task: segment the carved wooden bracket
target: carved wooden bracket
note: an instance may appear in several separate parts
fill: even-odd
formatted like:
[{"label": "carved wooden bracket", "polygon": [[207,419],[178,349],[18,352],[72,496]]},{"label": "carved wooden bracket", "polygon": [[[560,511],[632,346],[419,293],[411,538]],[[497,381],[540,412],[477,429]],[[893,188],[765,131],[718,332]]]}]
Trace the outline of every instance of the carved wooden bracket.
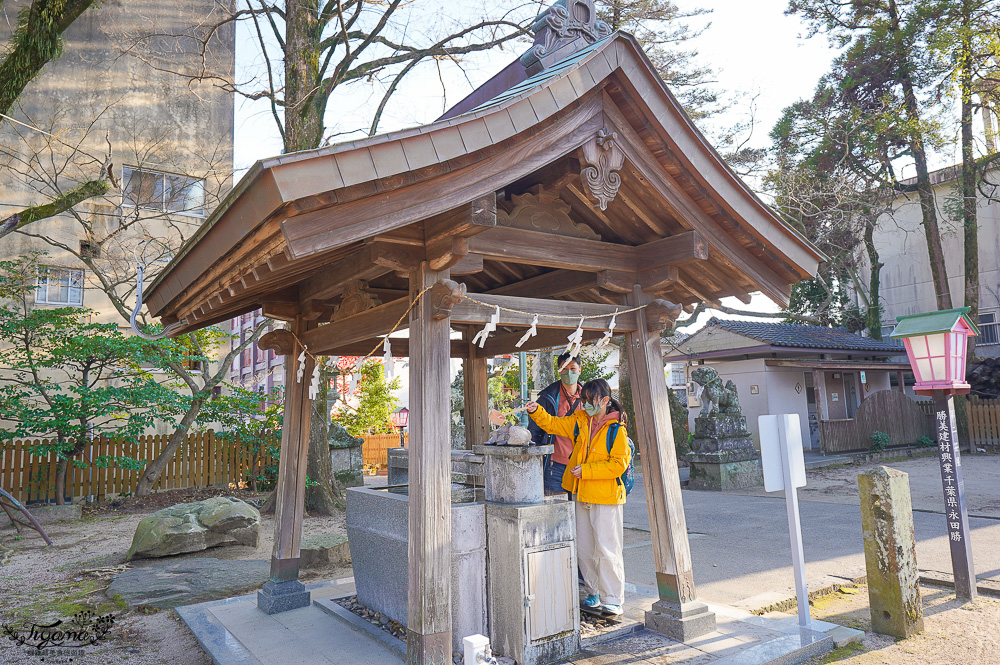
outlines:
[{"label": "carved wooden bracket", "polygon": [[431,299],[431,319],[436,320],[441,320],[451,316],[452,308],[463,300],[467,292],[467,285],[458,283],[452,280],[447,279],[438,281],[431,289],[428,294]]},{"label": "carved wooden bracket", "polygon": [[683,310],[683,306],[664,300],[658,299],[650,302],[645,309],[646,313],[647,329],[650,332],[661,332],[672,325]]},{"label": "carved wooden bracket", "polygon": [[591,193],[598,201],[601,210],[606,210],[608,203],[614,199],[621,184],[621,177],[618,172],[624,164],[625,154],[617,144],[618,137],[616,133],[610,133],[602,128],[595,137],[582,146],[584,162],[589,165],[581,169],[581,177],[587,185]]},{"label": "carved wooden bracket", "polygon": [[585,224],[575,222],[570,215],[571,207],[559,197],[558,191],[551,189],[546,189],[540,185],[534,185],[524,194],[511,196],[514,206],[509,214],[502,209],[497,211],[497,221],[498,225],[533,231],[540,231],[554,235],[599,240],[600,236],[591,228]]},{"label": "carved wooden bracket", "polygon": [[342,301],[333,314],[332,320],[339,320],[373,308],[383,303],[368,291],[368,284],[364,280],[356,279],[350,281],[347,286]]},{"label": "carved wooden bracket", "polygon": [[289,355],[293,353],[295,348],[295,339],[293,334],[289,330],[279,329],[267,333],[261,336],[256,345],[263,350],[273,350],[276,355]]},{"label": "carved wooden bracket", "polygon": [[433,270],[442,270],[450,268],[461,261],[468,253],[468,239],[464,237],[447,237],[426,246],[426,254],[429,266]]}]

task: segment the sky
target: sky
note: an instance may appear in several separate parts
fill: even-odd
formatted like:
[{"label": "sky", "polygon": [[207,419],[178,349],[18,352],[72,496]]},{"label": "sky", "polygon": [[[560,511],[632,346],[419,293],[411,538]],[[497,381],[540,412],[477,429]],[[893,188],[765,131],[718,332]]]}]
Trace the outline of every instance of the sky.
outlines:
[{"label": "sky", "polygon": [[[716,120],[722,127],[746,121],[750,116],[750,97],[754,98],[754,128],[747,145],[757,148],[768,144],[768,133],[786,106],[811,94],[819,77],[825,72],[835,54],[824,37],[805,38],[806,29],[797,17],[783,15],[788,0],[675,0],[682,9],[707,8],[712,14],[691,19],[693,28],[711,23],[693,43],[699,53],[698,61],[717,70],[717,87],[738,100],[731,110]],[[396,95],[401,102],[388,110],[380,131],[389,131],[432,121],[441,114],[443,107],[453,105],[475,85],[479,85],[505,66],[527,46],[521,45],[470,61],[466,80],[456,74],[446,78],[449,99],[443,103],[438,71],[429,67],[415,71]],[[237,100],[235,160],[238,178],[256,160],[280,154],[281,143],[267,104],[242,103]],[[381,96],[377,87],[356,86],[348,99],[333,103],[327,118],[337,118],[344,130],[367,126],[362,117],[364,108],[372,108]],[[767,297],[757,295],[748,307],[734,299],[725,299],[726,306],[757,311],[778,311]],[[247,65],[253,37],[245,30],[237,35],[237,63]],[[347,140],[364,136],[358,133],[337,140]],[[461,0],[473,6],[476,0]]]}]

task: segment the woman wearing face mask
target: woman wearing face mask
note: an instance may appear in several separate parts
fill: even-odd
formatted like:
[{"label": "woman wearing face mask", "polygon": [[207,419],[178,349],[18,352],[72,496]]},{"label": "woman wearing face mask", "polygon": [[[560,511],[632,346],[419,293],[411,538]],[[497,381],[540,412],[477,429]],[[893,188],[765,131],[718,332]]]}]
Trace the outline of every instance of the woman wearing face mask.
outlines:
[{"label": "woman wearing face mask", "polygon": [[[575,501],[578,558],[587,595],[583,603],[586,607],[621,615],[624,595],[623,528],[623,507],[627,493],[620,479],[630,463],[631,452],[625,428],[621,421],[622,407],[612,398],[609,384],[601,378],[586,383],[581,390],[582,410],[565,417],[554,417],[536,402],[529,402],[526,407],[534,422],[547,433],[576,439],[561,486],[572,495]],[[609,452],[608,436],[612,439]]]},{"label": "woman wearing face mask", "polygon": [[[570,415],[580,409],[580,386],[578,382],[581,370],[581,363],[577,357],[572,357],[566,352],[558,357],[558,367],[562,368],[558,380],[540,392],[537,402],[545,408],[547,412],[559,417]],[[547,459],[544,470],[544,490],[547,495],[561,495],[566,493],[562,486],[562,480],[573,449],[573,442],[570,437],[552,435],[544,431],[532,421],[528,426],[534,445],[554,445],[554,451]]]}]

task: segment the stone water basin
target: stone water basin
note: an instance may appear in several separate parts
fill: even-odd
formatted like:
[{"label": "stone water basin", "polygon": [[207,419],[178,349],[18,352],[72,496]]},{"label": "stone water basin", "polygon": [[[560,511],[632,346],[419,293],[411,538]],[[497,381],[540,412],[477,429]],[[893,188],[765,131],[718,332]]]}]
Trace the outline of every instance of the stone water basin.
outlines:
[{"label": "stone water basin", "polygon": [[[347,489],[346,522],[358,602],[371,610],[379,612],[403,625],[407,625],[408,521],[408,485],[383,488],[356,487]],[[462,651],[462,637],[475,634],[488,634],[486,591],[486,519],[483,489],[456,484],[452,488],[452,594],[453,650]]]}]

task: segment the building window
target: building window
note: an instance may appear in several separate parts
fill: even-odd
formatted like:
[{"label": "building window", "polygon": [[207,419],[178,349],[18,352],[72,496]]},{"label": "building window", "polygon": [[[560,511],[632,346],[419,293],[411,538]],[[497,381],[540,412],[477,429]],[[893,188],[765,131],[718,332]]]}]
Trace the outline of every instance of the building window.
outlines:
[{"label": "building window", "polygon": [[979,321],[980,335],[977,341],[977,345],[995,345],[1000,344],[1000,331],[998,331],[999,324],[996,321],[996,312],[985,313],[979,312]]},{"label": "building window", "polygon": [[162,212],[175,213],[203,217],[205,204],[205,187],[204,180],[187,176],[131,167],[123,167],[123,206],[143,208]]},{"label": "building window", "polygon": [[77,306],[81,306],[83,302],[83,270],[48,267],[42,267],[39,272],[38,279],[38,287],[36,293],[36,303],[43,304]]}]

